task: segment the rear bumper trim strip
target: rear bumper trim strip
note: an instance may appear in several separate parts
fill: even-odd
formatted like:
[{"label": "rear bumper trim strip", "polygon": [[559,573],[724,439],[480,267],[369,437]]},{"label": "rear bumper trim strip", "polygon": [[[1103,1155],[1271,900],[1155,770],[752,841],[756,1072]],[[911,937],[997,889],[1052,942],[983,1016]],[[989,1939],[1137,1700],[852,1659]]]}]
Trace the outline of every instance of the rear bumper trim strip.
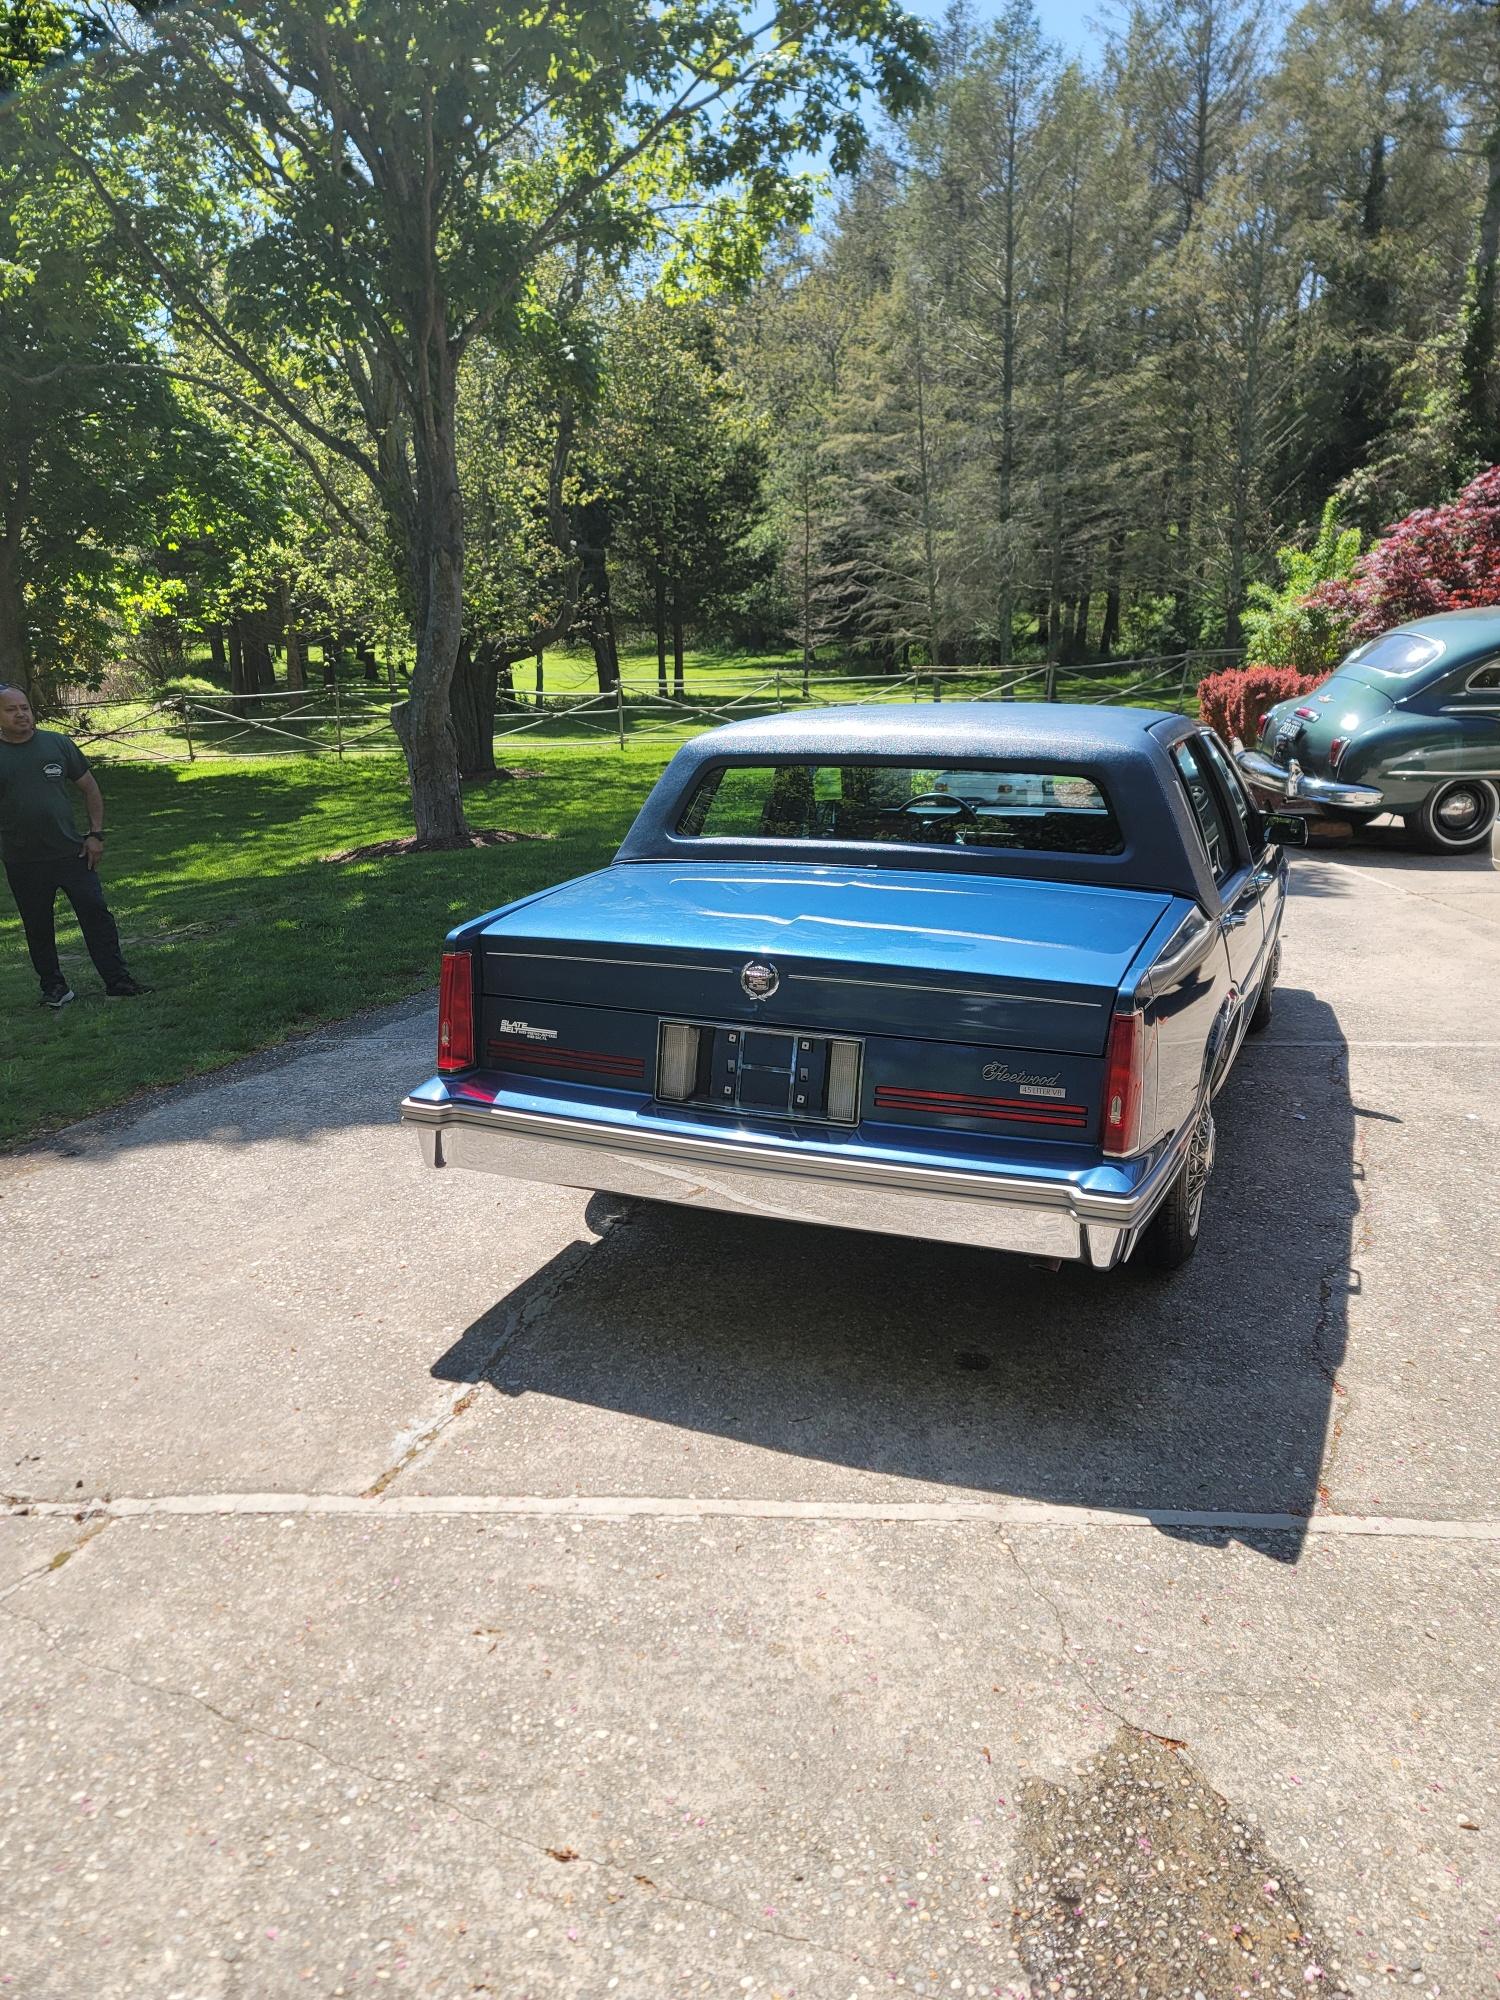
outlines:
[{"label": "rear bumper trim strip", "polygon": [[1376,788],[1317,777],[1303,772],[1294,759],[1288,767],[1281,766],[1260,752],[1241,748],[1234,753],[1238,767],[1253,786],[1287,800],[1330,809],[1380,811],[1384,804],[1383,794]]},{"label": "rear bumper trim strip", "polygon": [[1199,1109],[1155,1155],[1131,1194],[1104,1194],[1067,1181],[1035,1179],[1010,1171],[915,1166],[873,1155],[861,1157],[755,1139],[730,1140],[628,1128],[580,1117],[408,1098],[400,1106],[403,1121],[415,1126],[428,1165],[477,1169],[520,1180],[673,1202],[691,1207],[901,1235],[1110,1267],[1123,1259],[1168,1191],[1184,1159]]}]

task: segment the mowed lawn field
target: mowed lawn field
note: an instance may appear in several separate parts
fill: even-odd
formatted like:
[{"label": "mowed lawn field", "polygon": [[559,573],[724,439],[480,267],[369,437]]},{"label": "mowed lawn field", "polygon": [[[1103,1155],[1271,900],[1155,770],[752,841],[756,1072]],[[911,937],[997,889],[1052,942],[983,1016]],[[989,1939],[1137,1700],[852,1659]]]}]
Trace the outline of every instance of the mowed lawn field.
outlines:
[{"label": "mowed lawn field", "polygon": [[414,994],[435,981],[442,938],[453,922],[607,862],[673,748],[669,741],[628,746],[535,742],[511,746],[520,776],[467,789],[469,823],[548,837],[509,845],[335,863],[323,857],[412,832],[401,758],[282,758],[174,766],[96,759],[110,833],[104,876],[131,968],[156,991],[138,1001],[106,1001],[65,901],[58,899],[63,967],[79,998],[59,1015],[42,1008],[14,905],[0,894],[0,1149],[122,1102],[141,1090],[199,1074],[324,1023]]}]

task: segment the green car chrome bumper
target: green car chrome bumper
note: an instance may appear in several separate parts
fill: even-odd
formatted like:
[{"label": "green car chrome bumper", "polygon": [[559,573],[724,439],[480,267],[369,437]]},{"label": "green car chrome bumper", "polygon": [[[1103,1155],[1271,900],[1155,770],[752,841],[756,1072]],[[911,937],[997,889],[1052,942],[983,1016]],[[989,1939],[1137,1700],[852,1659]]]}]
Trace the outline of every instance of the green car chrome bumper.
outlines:
[{"label": "green car chrome bumper", "polygon": [[1318,777],[1305,773],[1294,758],[1284,768],[1260,752],[1237,747],[1235,751],[1236,763],[1249,784],[1256,790],[1286,801],[1329,811],[1379,812],[1385,809],[1384,795],[1374,787]]}]

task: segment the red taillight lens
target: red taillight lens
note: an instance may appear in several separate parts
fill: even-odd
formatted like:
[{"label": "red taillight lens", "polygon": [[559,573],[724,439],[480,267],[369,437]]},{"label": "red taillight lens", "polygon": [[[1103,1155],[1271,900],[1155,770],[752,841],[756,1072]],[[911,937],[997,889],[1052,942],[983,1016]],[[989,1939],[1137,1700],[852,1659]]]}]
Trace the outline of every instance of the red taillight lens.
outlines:
[{"label": "red taillight lens", "polygon": [[1330,744],[1329,757],[1330,767],[1336,770],[1347,746],[1347,738],[1334,738]]},{"label": "red taillight lens", "polygon": [[1141,1013],[1122,1013],[1112,1017],[1106,1060],[1102,1149],[1108,1155],[1127,1156],[1140,1149],[1146,1038],[1145,1019]]},{"label": "red taillight lens", "polygon": [[1317,721],[1319,717],[1317,710],[1306,706],[1300,706],[1295,709],[1294,713],[1300,718],[1311,721]]},{"label": "red taillight lens", "polygon": [[476,1062],[474,1028],[474,958],[468,950],[443,953],[441,968],[437,1057],[439,1073],[451,1073],[473,1067]]}]

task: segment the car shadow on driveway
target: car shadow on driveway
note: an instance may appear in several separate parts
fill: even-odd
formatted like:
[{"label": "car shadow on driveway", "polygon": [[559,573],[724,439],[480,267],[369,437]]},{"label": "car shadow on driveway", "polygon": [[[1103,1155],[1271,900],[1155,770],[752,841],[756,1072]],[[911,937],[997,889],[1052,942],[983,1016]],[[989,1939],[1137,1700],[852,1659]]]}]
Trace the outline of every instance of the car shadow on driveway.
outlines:
[{"label": "car shadow on driveway", "polygon": [[1445,881],[1451,885],[1471,877],[1492,881],[1500,872],[1495,844],[1456,854],[1433,853],[1418,846],[1399,823],[1386,819],[1354,832],[1346,839],[1317,839],[1308,848],[1291,851],[1294,882],[1310,863],[1331,863],[1341,868],[1388,874],[1398,878],[1433,878],[1422,883],[1423,889],[1440,889]]},{"label": "car shadow on driveway", "polygon": [[[1178,1275],[1159,1279],[1133,1267],[1105,1275],[938,1244],[635,1203],[563,1285],[543,1271],[477,1321],[433,1367],[434,1376],[650,1420],[617,1427],[530,1415],[523,1457],[548,1490],[650,1494],[683,1491],[683,1432],[722,1442],[693,1456],[701,1492],[738,1493],[768,1477],[763,1458],[734,1450],[748,1444],[801,1463],[775,1472],[777,1498],[845,1496],[827,1468],[858,1468],[855,1498],[1008,1496],[1121,1510],[1187,1510],[1305,1516],[1315,1508],[1345,1342],[1357,1168],[1345,1046],[1330,1008],[1310,994],[1288,989],[1266,1040],[1250,1042],[1218,1103],[1219,1149],[1198,1256]],[[1296,1561],[1303,1533],[1233,1533],[1282,1561]],[[599,1196],[592,1217],[620,1212],[619,1199]],[[1296,1048],[1275,1045],[1283,1016]]]}]

